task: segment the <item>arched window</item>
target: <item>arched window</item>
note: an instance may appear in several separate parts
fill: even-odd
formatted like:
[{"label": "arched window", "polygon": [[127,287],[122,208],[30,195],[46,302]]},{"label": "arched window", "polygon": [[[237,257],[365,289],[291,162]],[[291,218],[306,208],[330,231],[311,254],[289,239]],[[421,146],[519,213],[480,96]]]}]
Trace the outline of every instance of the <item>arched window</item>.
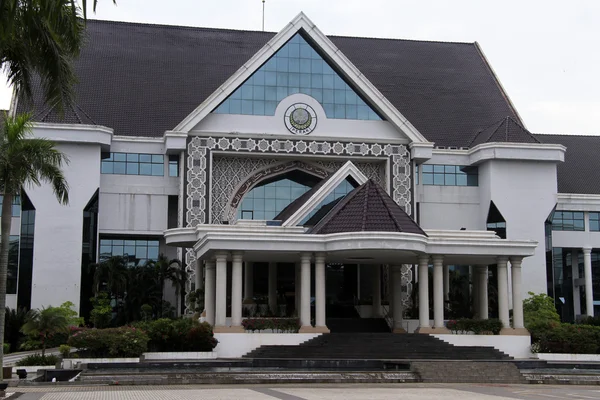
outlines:
[{"label": "arched window", "polygon": [[263,181],[246,194],[237,211],[237,219],[248,220],[271,220],[278,214],[288,205],[309,190],[322,179],[302,171],[296,170]]}]

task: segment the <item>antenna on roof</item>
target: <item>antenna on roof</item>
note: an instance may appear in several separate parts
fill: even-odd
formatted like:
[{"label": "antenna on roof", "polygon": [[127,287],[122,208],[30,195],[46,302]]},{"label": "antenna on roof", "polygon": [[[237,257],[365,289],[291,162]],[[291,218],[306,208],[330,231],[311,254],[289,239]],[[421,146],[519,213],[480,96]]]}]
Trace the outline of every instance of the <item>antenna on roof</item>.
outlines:
[{"label": "antenna on roof", "polygon": [[262,31],[266,30],[265,29],[265,0],[262,0]]}]

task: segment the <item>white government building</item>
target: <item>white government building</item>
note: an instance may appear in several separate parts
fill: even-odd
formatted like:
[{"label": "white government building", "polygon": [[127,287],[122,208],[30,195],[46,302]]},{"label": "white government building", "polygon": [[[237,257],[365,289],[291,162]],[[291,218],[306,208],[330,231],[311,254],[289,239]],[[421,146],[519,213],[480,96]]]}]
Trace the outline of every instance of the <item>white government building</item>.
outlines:
[{"label": "white government building", "polygon": [[303,333],[328,332],[327,318],[349,305],[362,310],[360,316],[386,316],[393,330],[443,333],[454,275],[466,276],[474,317],[498,317],[505,325],[504,334],[523,334],[522,300],[530,292],[552,295],[564,321],[571,321],[600,307],[600,191],[595,160],[600,148],[599,137],[530,134],[478,44],[326,36],[302,13],[277,33],[96,21],[88,21],[88,42],[77,63],[77,102],[62,115],[44,105],[39,89],[31,101],[14,96],[11,111],[34,113],[36,136],[53,139],[71,161],[65,171],[70,187],[70,205],[59,205],[49,187],[27,187],[16,207],[12,234],[15,252],[10,265],[8,306],[36,308],[71,301],[79,307],[92,282],[82,276],[82,267],[108,256],[127,254],[132,263],[142,264],[163,254],[185,260],[189,290],[204,287],[205,317],[220,332],[240,332],[244,306],[264,302],[273,312],[299,315]]}]

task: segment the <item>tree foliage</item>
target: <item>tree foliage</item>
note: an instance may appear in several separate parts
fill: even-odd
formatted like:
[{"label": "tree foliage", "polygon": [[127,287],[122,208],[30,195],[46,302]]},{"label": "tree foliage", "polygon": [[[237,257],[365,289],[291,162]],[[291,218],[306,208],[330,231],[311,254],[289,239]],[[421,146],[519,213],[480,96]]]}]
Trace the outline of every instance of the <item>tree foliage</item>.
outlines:
[{"label": "tree foliage", "polygon": [[29,311],[26,322],[21,329],[23,333],[29,336],[38,337],[40,338],[42,345],[42,357],[44,357],[48,339],[55,334],[68,332],[69,319],[65,313],[65,309],[60,307],[47,307],[49,308],[35,309]]},{"label": "tree foliage", "polygon": [[529,297],[523,301],[523,307],[525,327],[529,328],[536,325],[552,323],[553,322],[560,323],[560,317],[556,310],[553,299],[545,294],[541,293],[537,294],[528,291]]}]

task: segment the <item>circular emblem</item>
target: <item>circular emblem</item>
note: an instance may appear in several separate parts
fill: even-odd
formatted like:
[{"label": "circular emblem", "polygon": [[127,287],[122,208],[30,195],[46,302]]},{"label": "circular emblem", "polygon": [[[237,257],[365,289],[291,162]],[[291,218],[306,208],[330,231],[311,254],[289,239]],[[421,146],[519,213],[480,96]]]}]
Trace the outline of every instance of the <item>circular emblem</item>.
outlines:
[{"label": "circular emblem", "polygon": [[317,120],[316,114],[313,108],[306,104],[302,103],[297,103],[288,108],[285,113],[285,124],[287,128],[291,133],[301,135],[308,135],[316,128]]}]

